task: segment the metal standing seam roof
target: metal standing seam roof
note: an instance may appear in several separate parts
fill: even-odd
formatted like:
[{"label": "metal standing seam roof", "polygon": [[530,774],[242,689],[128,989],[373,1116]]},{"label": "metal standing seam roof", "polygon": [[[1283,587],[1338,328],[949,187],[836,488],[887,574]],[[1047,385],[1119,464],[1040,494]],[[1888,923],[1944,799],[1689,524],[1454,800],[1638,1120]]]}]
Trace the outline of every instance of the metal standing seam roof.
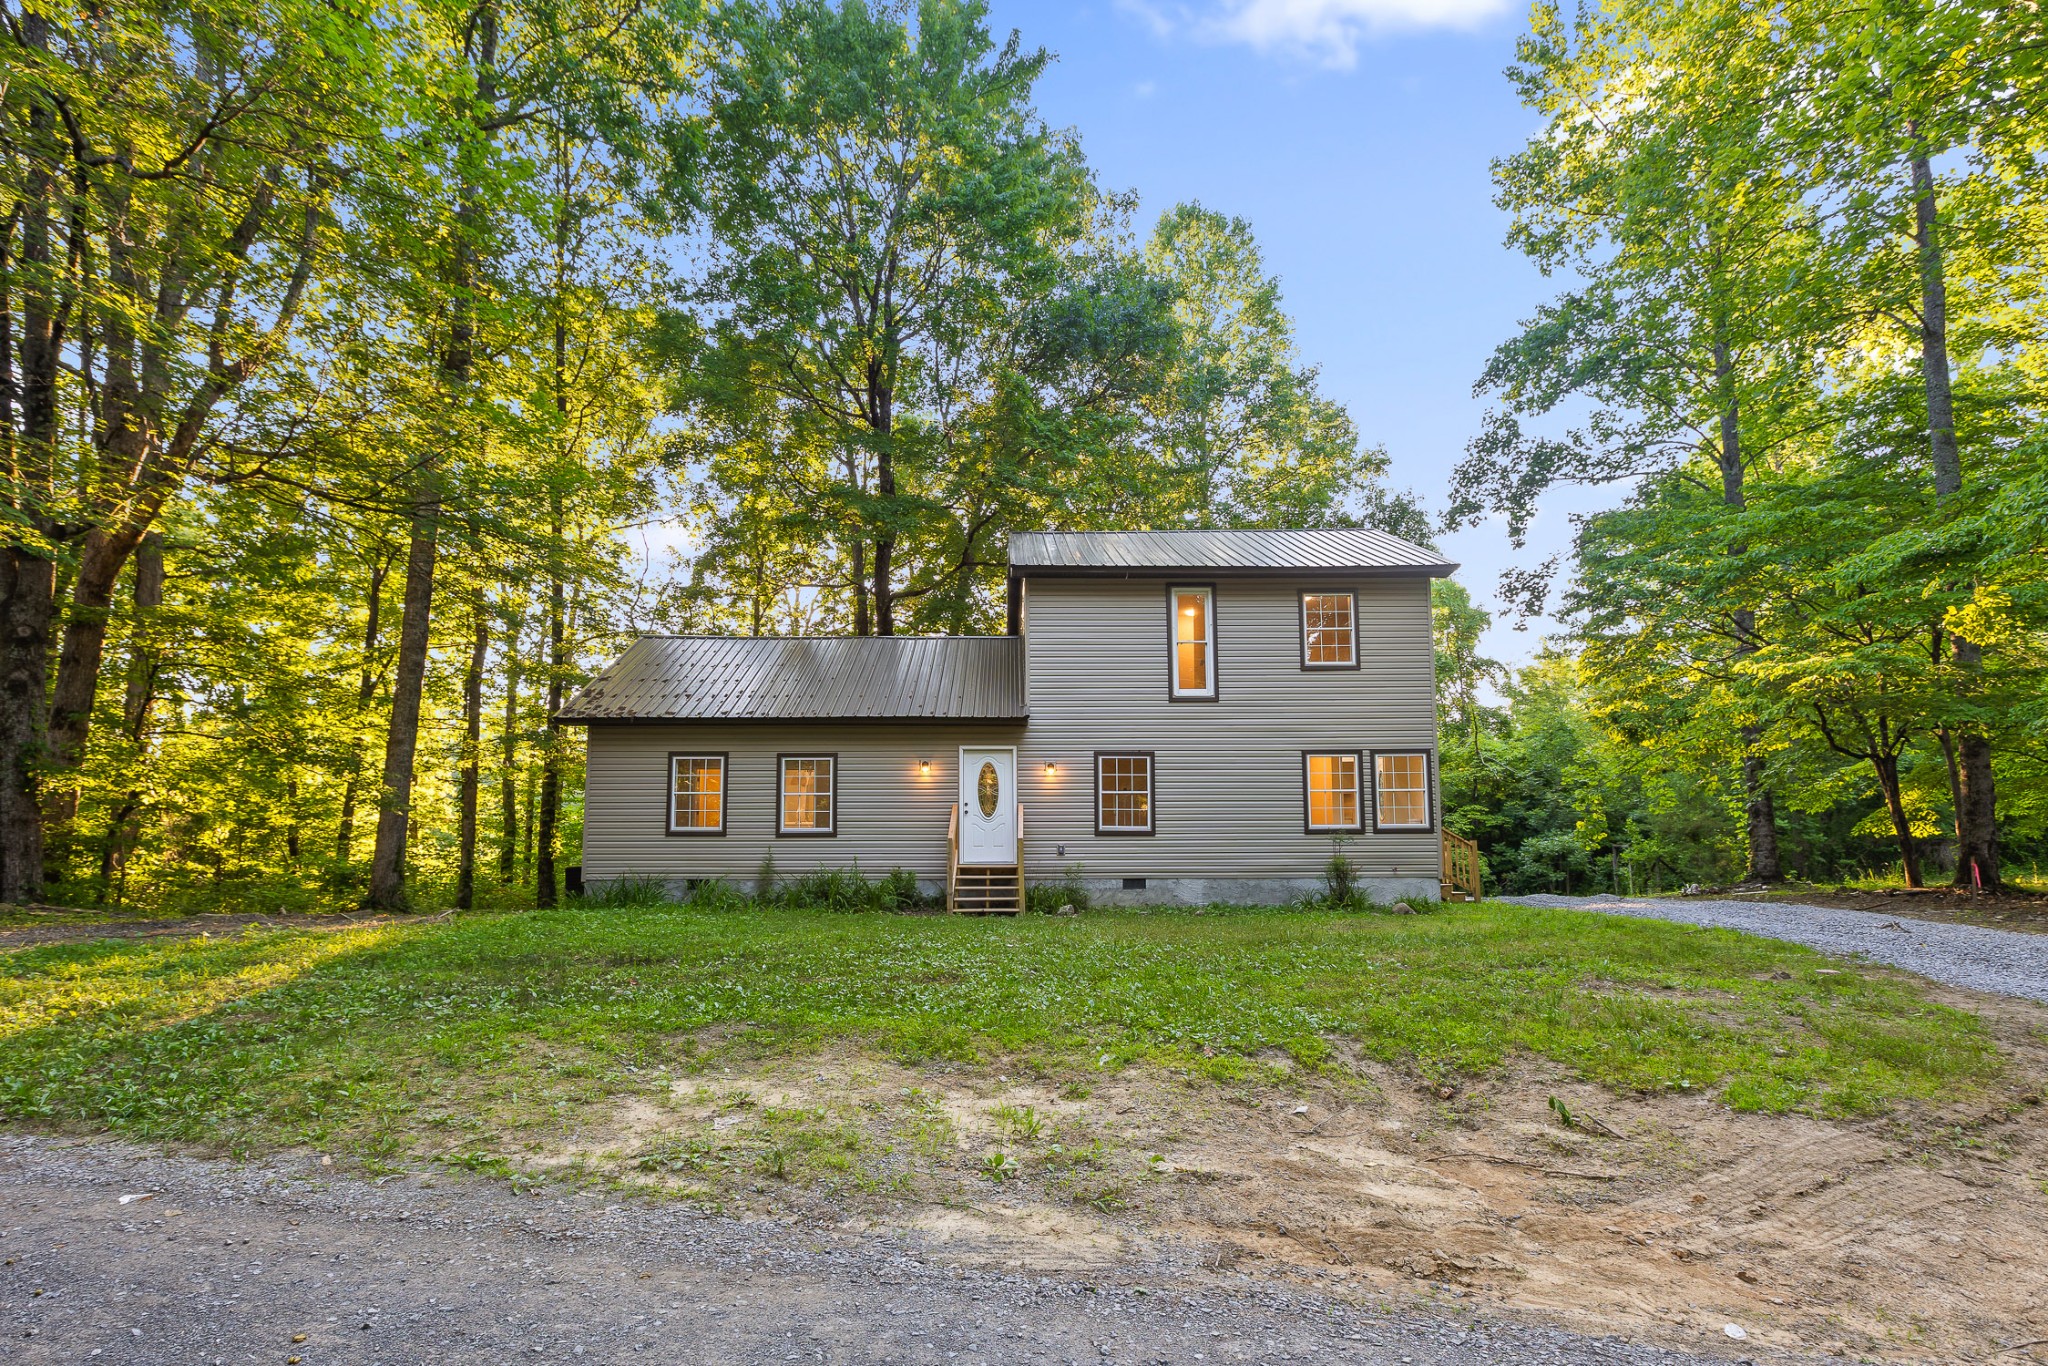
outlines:
[{"label": "metal standing seam roof", "polygon": [[1089,531],[1015,532],[1008,539],[1011,575],[1032,573],[1117,574],[1141,571],[1222,571],[1277,573],[1305,570],[1336,570],[1447,576],[1459,566],[1433,551],[1373,528],[1337,528],[1313,529],[1196,529],[1111,532]]},{"label": "metal standing seam roof", "polygon": [[1020,720],[1026,718],[1021,641],[1014,637],[735,637],[645,636],[576,693],[557,715],[564,722],[734,720]]}]

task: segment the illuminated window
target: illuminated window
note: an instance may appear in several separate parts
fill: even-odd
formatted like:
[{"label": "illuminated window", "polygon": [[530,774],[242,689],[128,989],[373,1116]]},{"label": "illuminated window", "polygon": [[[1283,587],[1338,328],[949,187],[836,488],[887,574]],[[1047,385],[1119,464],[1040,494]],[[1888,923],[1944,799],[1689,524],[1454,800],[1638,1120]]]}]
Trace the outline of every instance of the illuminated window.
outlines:
[{"label": "illuminated window", "polygon": [[1429,762],[1425,752],[1375,754],[1376,799],[1375,820],[1377,828],[1384,830],[1416,829],[1425,830],[1430,827]]},{"label": "illuminated window", "polygon": [[828,756],[781,756],[780,761],[780,816],[778,832],[785,835],[830,835],[834,833],[835,758]]},{"label": "illuminated window", "polygon": [[1169,590],[1168,596],[1172,619],[1173,656],[1171,670],[1171,696],[1178,699],[1204,699],[1216,696],[1213,643],[1214,629],[1212,591],[1202,587],[1177,587]]},{"label": "illuminated window", "polygon": [[1097,754],[1096,759],[1097,793],[1097,832],[1105,834],[1149,834],[1153,832],[1152,782],[1153,760],[1150,754]]},{"label": "illuminated window", "polygon": [[1311,831],[1357,830],[1361,828],[1360,759],[1356,752],[1305,754],[1306,773],[1307,825]]},{"label": "illuminated window", "polygon": [[723,755],[670,754],[671,787],[668,831],[673,834],[720,834],[724,833],[725,759]]},{"label": "illuminated window", "polygon": [[1349,593],[1306,593],[1302,595],[1303,666],[1307,668],[1348,668],[1357,665],[1353,595]]}]

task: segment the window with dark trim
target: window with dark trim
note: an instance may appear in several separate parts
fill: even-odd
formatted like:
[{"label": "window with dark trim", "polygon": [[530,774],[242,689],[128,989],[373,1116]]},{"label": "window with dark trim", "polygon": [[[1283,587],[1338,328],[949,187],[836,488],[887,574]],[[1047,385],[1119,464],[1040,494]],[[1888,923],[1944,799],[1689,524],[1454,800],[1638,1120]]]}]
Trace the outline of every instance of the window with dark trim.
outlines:
[{"label": "window with dark trim", "polygon": [[1375,829],[1381,831],[1428,831],[1433,827],[1430,782],[1430,756],[1427,750],[1409,751],[1374,751],[1373,756],[1375,804]]},{"label": "window with dark trim", "polygon": [[836,832],[836,755],[778,755],[778,834],[784,836],[830,836]]},{"label": "window with dark trim", "polygon": [[1170,657],[1169,695],[1172,700],[1213,700],[1217,697],[1215,647],[1214,590],[1208,586],[1186,585],[1168,588]]},{"label": "window with dark trim", "polygon": [[1302,643],[1301,661],[1303,669],[1354,669],[1359,666],[1356,635],[1355,596],[1349,592],[1308,592],[1300,594]]},{"label": "window with dark trim", "polygon": [[1362,812],[1361,757],[1359,751],[1334,751],[1330,752],[1304,752],[1305,825],[1308,833],[1358,831],[1363,828]]},{"label": "window with dark trim", "polygon": [[1153,792],[1154,756],[1150,753],[1099,753],[1095,755],[1097,834],[1149,835],[1155,832]]},{"label": "window with dark trim", "polygon": [[721,835],[725,833],[726,755],[671,753],[669,757],[669,780],[668,833],[672,835]]}]

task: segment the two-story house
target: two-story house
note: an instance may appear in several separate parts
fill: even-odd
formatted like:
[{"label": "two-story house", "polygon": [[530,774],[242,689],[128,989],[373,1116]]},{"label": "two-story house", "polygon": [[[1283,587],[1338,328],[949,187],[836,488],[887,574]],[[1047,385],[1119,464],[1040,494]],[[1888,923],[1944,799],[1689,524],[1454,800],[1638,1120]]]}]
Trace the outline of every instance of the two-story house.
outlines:
[{"label": "two-story house", "polygon": [[994,637],[644,637],[571,699],[560,719],[589,727],[582,875],[589,884],[629,876],[748,882],[769,852],[784,873],[856,866],[872,877],[906,867],[958,909],[1013,909],[1025,883],[1076,876],[1104,901],[1283,903],[1321,888],[1323,869],[1340,843],[1373,898],[1436,897],[1442,872],[1435,756],[1436,700],[1429,583],[1457,567],[1430,551],[1373,529],[1017,533],[1010,539],[1008,634]]}]

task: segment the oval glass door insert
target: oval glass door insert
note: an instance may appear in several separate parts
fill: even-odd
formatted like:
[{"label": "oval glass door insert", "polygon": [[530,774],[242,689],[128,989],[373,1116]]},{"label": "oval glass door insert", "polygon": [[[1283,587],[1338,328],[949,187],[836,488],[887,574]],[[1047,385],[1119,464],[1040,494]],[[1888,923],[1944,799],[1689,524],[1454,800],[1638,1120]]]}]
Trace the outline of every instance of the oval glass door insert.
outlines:
[{"label": "oval glass door insert", "polygon": [[999,779],[997,770],[992,762],[985,761],[979,772],[977,786],[979,809],[984,818],[992,818],[996,812],[999,800]]}]

